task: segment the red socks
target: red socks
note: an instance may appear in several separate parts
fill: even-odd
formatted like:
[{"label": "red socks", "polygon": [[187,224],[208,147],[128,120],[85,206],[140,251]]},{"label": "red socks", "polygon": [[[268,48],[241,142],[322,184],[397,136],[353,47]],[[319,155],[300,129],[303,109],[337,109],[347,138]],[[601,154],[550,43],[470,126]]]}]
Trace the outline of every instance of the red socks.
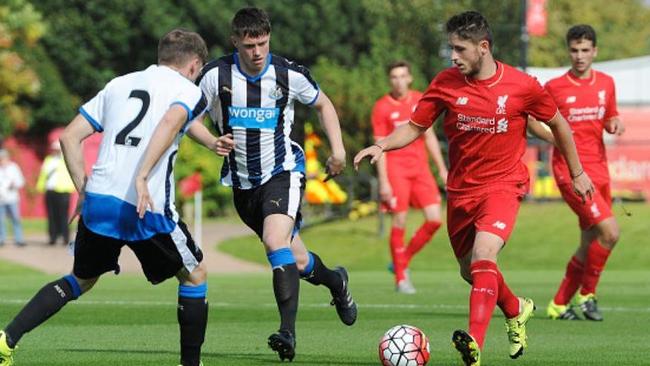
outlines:
[{"label": "red socks", "polygon": [[481,260],[473,263],[470,267],[473,284],[470,295],[470,309],[469,332],[477,342],[482,350],[486,332],[494,309],[497,303],[499,287],[499,272],[496,263],[486,260]]},{"label": "red socks", "polygon": [[520,305],[519,298],[514,295],[505,282],[501,272],[497,268],[498,292],[497,304],[504,314],[506,318],[510,319],[520,314]]},{"label": "red socks", "polygon": [[565,275],[555,296],[553,302],[558,305],[564,305],[568,304],[580,286],[583,276],[584,266],[574,255],[567,265]]},{"label": "red socks", "polygon": [[405,231],[403,228],[393,227],[392,226],[390,236],[390,246],[396,283],[406,278],[405,277],[406,262],[405,258],[404,235]]},{"label": "red socks", "polygon": [[425,221],[416,232],[410,241],[408,246],[406,249],[406,265],[408,268],[408,264],[414,255],[418,253],[430,240],[441,225],[441,222],[437,221]]},{"label": "red socks", "polygon": [[598,241],[593,241],[588,249],[587,258],[584,267],[584,272],[582,276],[582,287],[580,291],[580,295],[594,294],[596,291],[596,287],[600,278],[601,273],[611,252],[610,250],[602,246]]}]

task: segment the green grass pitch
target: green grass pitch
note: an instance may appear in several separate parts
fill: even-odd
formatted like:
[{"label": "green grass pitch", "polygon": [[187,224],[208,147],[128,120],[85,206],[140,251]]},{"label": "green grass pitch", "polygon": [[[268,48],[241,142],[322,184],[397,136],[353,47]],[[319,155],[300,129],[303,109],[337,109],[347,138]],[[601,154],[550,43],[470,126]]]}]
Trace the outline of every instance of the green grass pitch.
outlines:
[{"label": "green grass pitch", "polygon": [[[603,323],[550,321],[544,318],[544,309],[563,274],[563,269],[577,238],[576,221],[562,204],[525,204],[522,209],[517,227],[500,260],[504,275],[515,293],[532,297],[538,305],[537,315],[529,324],[529,350],[517,361],[509,360],[502,315],[496,310],[490,327],[483,356],[483,365],[650,365],[647,352],[650,341],[650,267],[650,223],[650,205],[628,205],[633,217],[618,216],[622,229],[622,237],[599,286],[600,304],[606,319]],[[342,326],[331,306],[327,290],[301,282],[301,300],[297,324],[298,344],[294,365],[378,365],[377,344],[384,331],[396,324],[404,323],[418,326],[429,336],[431,344],[431,365],[461,365],[449,342],[453,329],[467,327],[467,303],[469,287],[460,279],[443,230],[413,263],[413,279],[419,293],[412,296],[395,295],[391,277],[384,269],[388,261],[386,240],[375,236],[376,220],[367,220],[332,223],[304,231],[305,241],[331,265],[340,263],[349,266],[353,293],[359,305],[359,320],[353,327]],[[16,365],[178,365],[178,333],[176,319],[176,285],[174,280],[152,288],[142,276],[106,275],[91,292],[69,305],[45,324],[23,337],[16,355]],[[279,359],[266,347],[266,339],[279,325],[271,287],[270,273],[250,275],[211,276],[209,282],[210,316],[203,360],[205,365],[278,365]],[[0,326],[4,326],[43,284],[55,278],[2,262],[0,266]],[[255,238],[245,238],[226,243],[225,249],[248,259],[264,262],[264,255]],[[409,221],[413,231],[420,219],[413,215]]]}]

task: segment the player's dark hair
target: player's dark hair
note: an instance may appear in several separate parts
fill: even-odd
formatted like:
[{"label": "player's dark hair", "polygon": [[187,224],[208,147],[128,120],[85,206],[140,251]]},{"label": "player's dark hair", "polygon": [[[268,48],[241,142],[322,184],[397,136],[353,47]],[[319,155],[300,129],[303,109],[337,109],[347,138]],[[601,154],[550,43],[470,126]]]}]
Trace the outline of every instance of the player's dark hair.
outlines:
[{"label": "player's dark hair", "polygon": [[594,29],[590,25],[584,24],[578,24],[580,25],[575,25],[571,27],[568,31],[566,35],[566,41],[568,46],[571,41],[579,40],[578,41],[583,39],[592,41],[592,45],[595,47],[597,43],[596,33]]},{"label": "player's dark hair", "polygon": [[390,63],[386,68],[387,75],[388,74],[395,68],[406,67],[410,74],[411,70],[411,66],[410,63],[404,60],[397,60],[395,61]]},{"label": "player's dark hair", "polygon": [[467,11],[453,16],[446,22],[446,30],[449,35],[454,34],[464,40],[470,40],[477,44],[483,40],[487,40],[492,48],[493,40],[492,33],[486,18],[478,12],[474,11]]},{"label": "player's dark hair", "polygon": [[192,57],[198,56],[202,64],[207,60],[208,54],[206,43],[198,33],[184,29],[176,28],[167,33],[160,39],[158,47],[158,63],[162,65],[172,65],[181,66],[190,61]]},{"label": "player's dark hair", "polygon": [[231,24],[233,36],[234,35],[241,38],[246,37],[256,38],[267,35],[271,33],[271,23],[268,15],[264,10],[254,7],[241,8],[235,15]]}]

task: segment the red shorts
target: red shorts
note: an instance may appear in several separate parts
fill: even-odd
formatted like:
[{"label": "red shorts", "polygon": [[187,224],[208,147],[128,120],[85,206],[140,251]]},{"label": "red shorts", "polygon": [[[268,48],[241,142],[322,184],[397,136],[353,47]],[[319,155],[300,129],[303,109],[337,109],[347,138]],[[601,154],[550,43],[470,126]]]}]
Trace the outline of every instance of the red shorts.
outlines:
[{"label": "red shorts", "polygon": [[408,210],[409,206],[420,209],[433,204],[439,204],[441,200],[438,187],[427,165],[426,170],[409,171],[396,169],[388,169],[388,177],[393,193],[393,197],[389,205],[384,203],[382,207],[385,211],[394,212],[403,212]]},{"label": "red shorts", "polygon": [[447,211],[447,224],[450,241],[456,257],[461,258],[472,250],[477,232],[484,231],[497,235],[507,242],[516,222],[516,218],[523,196],[517,193],[500,191],[502,192],[489,192],[481,196],[449,196]]},{"label": "red shorts", "polygon": [[609,180],[609,175],[606,164],[584,164],[583,167],[591,179],[593,183],[595,190],[591,200],[583,203],[581,198],[573,191],[572,181],[570,175],[567,165],[562,161],[558,162],[554,161],[553,166],[553,172],[559,189],[564,199],[578,217],[581,230],[586,230],[606,219],[613,216],[611,208],[612,204],[611,194]]},{"label": "red shorts", "polygon": [[563,184],[558,187],[564,199],[578,217],[581,230],[586,230],[608,218],[613,216],[612,209],[612,200],[609,182],[602,184],[593,182],[595,191],[592,195],[592,200],[588,200],[584,204],[581,198],[574,192],[571,184]]}]

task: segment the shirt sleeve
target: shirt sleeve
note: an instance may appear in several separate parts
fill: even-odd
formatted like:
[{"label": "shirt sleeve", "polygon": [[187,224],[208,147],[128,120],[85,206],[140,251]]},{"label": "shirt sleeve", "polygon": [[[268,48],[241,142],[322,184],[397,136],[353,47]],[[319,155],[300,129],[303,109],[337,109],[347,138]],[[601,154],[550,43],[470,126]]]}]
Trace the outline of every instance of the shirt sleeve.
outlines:
[{"label": "shirt sleeve", "polygon": [[103,128],[104,122],[103,122],[104,110],[106,103],[106,95],[108,94],[107,90],[109,86],[108,84],[104,89],[99,92],[96,96],[79,108],[79,112],[92,126],[96,132],[102,132]]},{"label": "shirt sleeve", "polygon": [[411,122],[421,127],[427,128],[433,125],[433,124],[440,114],[444,111],[445,107],[443,100],[442,100],[438,86],[438,76],[431,83],[418,102],[415,110],[411,116]]},{"label": "shirt sleeve", "polygon": [[558,112],[557,106],[554,100],[547,90],[543,88],[536,78],[531,77],[529,83],[529,87],[525,97],[525,107],[524,112],[532,116],[539,121],[546,122],[552,119]]},{"label": "shirt sleeve", "polygon": [[611,91],[609,94],[608,100],[607,101],[605,114],[604,119],[605,121],[615,117],[619,116],[619,113],[617,109],[616,96],[616,89],[613,80],[611,82]]},{"label": "shirt sleeve", "polygon": [[386,115],[384,111],[379,102],[376,102],[372,110],[371,118],[371,122],[373,130],[373,134],[375,137],[382,138],[388,136],[390,133],[389,127],[387,121]]},{"label": "shirt sleeve", "polygon": [[295,71],[290,69],[289,74],[290,93],[292,93],[293,98],[303,104],[311,106],[315,103],[319,95],[320,91],[318,84],[312,78],[308,69],[303,66],[297,66]]},{"label": "shirt sleeve", "polygon": [[215,67],[207,71],[199,77],[198,85],[203,93],[206,99],[207,110],[212,110],[213,101],[218,97],[218,78],[219,68]]},{"label": "shirt sleeve", "polygon": [[188,83],[186,88],[176,96],[175,101],[170,104],[173,105],[180,105],[187,111],[187,119],[182,131],[185,131],[189,125],[190,122],[205,112],[207,105],[207,100],[204,93],[197,86]]}]

